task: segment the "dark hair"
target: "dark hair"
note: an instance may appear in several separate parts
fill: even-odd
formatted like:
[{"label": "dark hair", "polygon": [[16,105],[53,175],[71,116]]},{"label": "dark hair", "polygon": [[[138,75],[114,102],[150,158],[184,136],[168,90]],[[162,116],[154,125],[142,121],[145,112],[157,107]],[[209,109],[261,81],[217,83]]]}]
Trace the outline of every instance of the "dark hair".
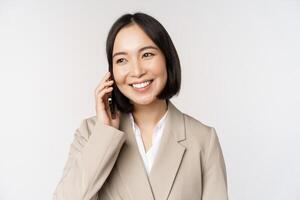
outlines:
[{"label": "dark hair", "polygon": [[[181,82],[181,72],[180,61],[177,52],[173,43],[168,33],[162,25],[154,18],[144,13],[138,12],[134,14],[125,14],[123,15],[115,21],[110,30],[106,42],[106,51],[109,69],[114,80],[113,70],[113,66],[112,57],[114,42],[117,34],[121,29],[127,25],[134,23],[138,25],[148,36],[159,48],[162,52],[165,58],[167,71],[167,81],[165,87],[157,97],[159,99],[166,99],[168,104],[169,99],[175,95],[179,94]],[[122,112],[128,113],[133,111],[133,106],[128,98],[122,94],[114,81],[113,86],[113,90],[112,94],[116,104],[117,108]]]}]

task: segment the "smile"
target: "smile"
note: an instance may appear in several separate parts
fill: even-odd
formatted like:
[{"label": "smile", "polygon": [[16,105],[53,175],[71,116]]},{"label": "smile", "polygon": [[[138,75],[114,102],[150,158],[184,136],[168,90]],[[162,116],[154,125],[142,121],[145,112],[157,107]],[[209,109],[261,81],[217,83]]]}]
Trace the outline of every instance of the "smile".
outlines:
[{"label": "smile", "polygon": [[142,83],[134,84],[130,84],[131,87],[135,90],[141,92],[147,90],[150,86],[152,84],[153,80],[150,80],[146,81]]}]

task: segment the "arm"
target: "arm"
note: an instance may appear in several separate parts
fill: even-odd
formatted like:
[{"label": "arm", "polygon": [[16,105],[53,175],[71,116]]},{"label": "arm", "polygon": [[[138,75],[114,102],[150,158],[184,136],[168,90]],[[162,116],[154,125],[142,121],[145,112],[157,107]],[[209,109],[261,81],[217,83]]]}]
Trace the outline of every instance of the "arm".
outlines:
[{"label": "arm", "polygon": [[202,200],[228,200],[227,181],[226,168],[221,148],[218,137],[214,128],[211,128],[211,135],[210,140],[205,158],[204,166],[203,185],[203,191]]},{"label": "arm", "polygon": [[55,189],[53,196],[53,200],[97,200],[97,193],[100,189],[109,175],[114,165],[125,139],[125,133],[111,126],[106,125],[97,120],[94,125],[88,125],[88,121],[86,118],[81,124],[81,126],[76,130],[73,141],[70,147],[68,158],[64,168],[62,177]]}]

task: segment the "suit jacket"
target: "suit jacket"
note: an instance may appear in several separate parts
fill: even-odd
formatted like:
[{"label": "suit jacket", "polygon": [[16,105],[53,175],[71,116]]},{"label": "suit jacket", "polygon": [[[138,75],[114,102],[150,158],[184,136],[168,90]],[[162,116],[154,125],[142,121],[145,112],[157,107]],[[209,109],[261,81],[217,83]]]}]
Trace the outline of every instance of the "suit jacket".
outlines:
[{"label": "suit jacket", "polygon": [[70,147],[68,159],[65,165],[62,176],[54,192],[53,200],[154,200],[227,200],[227,181],[225,164],[220,144],[215,129],[202,123],[190,116],[178,110],[170,100],[168,105],[169,111],[166,120],[164,131],[156,157],[149,175],[147,173],[136,142],[130,121],[129,114],[121,113],[120,125],[119,129],[104,124],[97,120],[96,116],[91,117],[83,120],[80,127],[76,131],[74,135],[74,139]]}]

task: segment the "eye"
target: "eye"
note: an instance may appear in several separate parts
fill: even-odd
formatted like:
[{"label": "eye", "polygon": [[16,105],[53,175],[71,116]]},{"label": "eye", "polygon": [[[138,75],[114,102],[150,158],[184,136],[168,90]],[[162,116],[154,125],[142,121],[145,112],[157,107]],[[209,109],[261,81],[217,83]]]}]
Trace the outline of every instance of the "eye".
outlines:
[{"label": "eye", "polygon": [[144,53],[143,56],[144,57],[150,57],[154,55],[155,54],[151,53],[147,52],[148,53]]},{"label": "eye", "polygon": [[121,58],[116,61],[117,64],[122,63],[124,63],[125,59],[123,58]]}]

